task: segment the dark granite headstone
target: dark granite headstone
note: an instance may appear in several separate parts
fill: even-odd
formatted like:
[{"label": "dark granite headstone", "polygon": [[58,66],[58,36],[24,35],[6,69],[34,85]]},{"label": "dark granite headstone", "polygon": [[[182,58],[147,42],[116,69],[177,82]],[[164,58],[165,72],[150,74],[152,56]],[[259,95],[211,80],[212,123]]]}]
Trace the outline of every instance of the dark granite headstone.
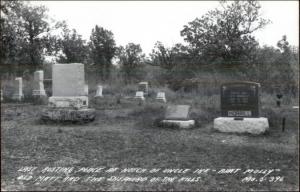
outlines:
[{"label": "dark granite headstone", "polygon": [[259,117],[259,89],[260,85],[259,83],[249,82],[237,82],[235,83],[227,83],[222,85],[221,88],[221,112],[223,117]]}]

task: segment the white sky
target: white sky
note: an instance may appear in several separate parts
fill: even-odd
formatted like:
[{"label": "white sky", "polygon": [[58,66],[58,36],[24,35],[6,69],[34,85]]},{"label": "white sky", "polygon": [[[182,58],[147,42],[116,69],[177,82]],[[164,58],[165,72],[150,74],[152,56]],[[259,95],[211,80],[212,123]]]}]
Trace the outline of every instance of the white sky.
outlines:
[{"label": "white sky", "polygon": [[[112,31],[117,45],[125,45],[130,42],[140,44],[145,53],[150,53],[156,41],[160,41],[166,45],[171,46],[177,43],[183,43],[183,37],[180,36],[180,32],[187,23],[215,8],[219,5],[219,1],[34,1],[30,2],[35,5],[44,5],[49,8],[49,16],[57,20],[66,20],[70,28],[75,28],[78,33],[82,35],[84,39],[88,40],[92,29],[96,24]],[[262,7],[261,12],[263,17],[273,21],[263,29],[255,33],[255,35],[261,45],[267,44],[268,45],[276,46],[277,41],[281,39],[283,35],[287,35],[287,39],[291,45],[299,45],[299,1],[260,1]]]}]

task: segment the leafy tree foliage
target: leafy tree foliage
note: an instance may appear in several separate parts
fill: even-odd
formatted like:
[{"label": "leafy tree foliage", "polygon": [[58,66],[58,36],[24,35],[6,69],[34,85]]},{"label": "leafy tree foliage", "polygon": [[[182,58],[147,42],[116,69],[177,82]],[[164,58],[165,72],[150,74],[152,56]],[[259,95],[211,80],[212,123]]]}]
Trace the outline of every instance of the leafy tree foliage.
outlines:
[{"label": "leafy tree foliage", "polygon": [[278,41],[277,46],[281,53],[278,59],[275,64],[278,72],[274,80],[278,83],[280,92],[286,92],[284,93],[290,92],[295,95],[297,90],[297,85],[299,74],[299,62],[298,57],[294,57],[290,46],[287,40],[287,37],[284,35],[281,40]]},{"label": "leafy tree foliage", "polygon": [[179,43],[174,45],[173,47],[168,47],[164,46],[161,42],[156,42],[155,46],[150,55],[152,61],[152,65],[160,66],[164,70],[159,78],[162,84],[167,84],[173,88],[177,89],[181,86],[181,82],[185,79],[193,77],[194,66],[193,63],[194,61],[192,55],[189,51],[191,51],[185,46]]},{"label": "leafy tree foliage", "polygon": [[38,37],[42,33],[50,30],[49,25],[49,24],[46,19],[48,18],[47,13],[46,14],[47,10],[44,6],[25,6],[22,10],[21,14],[23,21],[21,25],[20,26],[24,28],[23,37],[23,48],[24,48],[21,54],[23,54],[23,59],[27,54],[29,58],[27,62],[37,66],[42,64],[43,57],[42,56],[43,52],[43,48],[45,48],[44,39]]},{"label": "leafy tree foliage", "polygon": [[48,19],[47,10],[44,6],[31,6],[27,3],[18,1],[2,1],[1,4],[1,50],[4,50],[1,53],[1,64],[16,64],[13,66],[24,65],[27,69],[34,70],[42,65],[43,58],[43,54],[45,50],[46,46],[46,41],[45,37],[41,37],[40,35],[45,32],[49,31],[49,24],[47,20]]},{"label": "leafy tree foliage", "polygon": [[138,44],[130,43],[128,44],[127,44],[125,48],[122,46],[119,47],[117,53],[119,60],[119,65],[120,63],[122,73],[126,83],[132,83],[135,79],[140,79],[141,75],[141,70],[140,72],[141,65],[144,59],[145,55],[143,54],[141,46]]},{"label": "leafy tree foliage", "polygon": [[153,51],[152,49],[152,54],[150,55],[152,60],[155,65],[158,65],[162,67],[163,68],[171,70],[175,65],[175,58],[176,54],[174,48],[169,48],[165,47],[160,41],[156,42]]},{"label": "leafy tree foliage", "polygon": [[78,34],[75,29],[71,30],[70,30],[66,27],[64,27],[63,31],[64,33],[63,38],[59,40],[63,55],[60,56],[59,62],[64,63],[83,63],[86,61],[88,53],[88,48],[85,44],[85,40],[82,39],[81,35]]},{"label": "leafy tree foliage", "polygon": [[13,66],[12,64],[16,63],[17,59],[17,54],[20,50],[20,46],[18,46],[22,40],[22,35],[21,37],[22,32],[19,28],[18,25],[20,17],[20,13],[23,5],[22,2],[16,1],[1,1],[0,12],[1,10],[0,25],[1,23],[0,34],[0,38],[1,42],[0,45],[1,49],[0,56],[0,60],[1,68],[10,71]]},{"label": "leafy tree foliage", "polygon": [[89,45],[92,59],[94,64],[97,65],[100,77],[101,77],[103,81],[108,79],[110,75],[110,71],[112,67],[112,59],[115,55],[116,49],[115,41],[112,32],[96,25],[95,28],[92,29],[92,33],[91,33]]},{"label": "leafy tree foliage", "polygon": [[264,27],[269,21],[260,17],[260,4],[256,1],[232,1],[234,2],[221,1],[221,8],[210,11],[200,18],[197,18],[193,21],[188,23],[181,32],[181,34],[186,42],[188,42],[190,47],[194,53],[203,60],[210,62],[214,62],[222,58],[222,63],[226,64],[235,65],[251,63],[253,57],[253,53],[259,44],[252,35],[253,32]]}]

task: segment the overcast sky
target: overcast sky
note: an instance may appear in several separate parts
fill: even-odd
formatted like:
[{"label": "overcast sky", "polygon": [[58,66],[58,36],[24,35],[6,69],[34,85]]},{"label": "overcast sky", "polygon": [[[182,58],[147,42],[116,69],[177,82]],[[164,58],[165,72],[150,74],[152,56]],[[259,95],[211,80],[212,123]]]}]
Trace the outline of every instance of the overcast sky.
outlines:
[{"label": "overcast sky", "polygon": [[[49,16],[57,20],[66,20],[70,28],[75,28],[78,33],[82,35],[84,39],[88,40],[92,29],[96,24],[112,31],[117,45],[125,45],[130,42],[140,44],[145,53],[150,53],[156,41],[162,41],[166,46],[171,46],[177,43],[184,43],[183,39],[180,35],[180,32],[187,23],[215,8],[219,6],[219,1],[32,1],[31,4],[38,5],[45,5],[49,10]],[[280,40],[283,35],[287,35],[287,40],[293,45],[298,46],[299,40],[299,9],[298,1],[260,1],[262,7],[261,11],[262,17],[269,19],[273,22],[263,29],[255,33],[255,35],[261,45],[266,44],[276,46],[277,41]]]}]

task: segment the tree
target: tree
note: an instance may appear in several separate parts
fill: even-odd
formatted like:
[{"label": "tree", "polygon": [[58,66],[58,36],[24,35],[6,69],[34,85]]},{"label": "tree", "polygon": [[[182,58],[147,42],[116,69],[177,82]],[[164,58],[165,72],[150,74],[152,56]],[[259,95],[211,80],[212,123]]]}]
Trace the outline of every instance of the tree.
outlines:
[{"label": "tree", "polygon": [[59,62],[68,63],[84,63],[87,57],[88,51],[87,46],[85,46],[85,42],[82,38],[81,35],[78,34],[74,28],[72,31],[66,28],[64,30],[63,40],[62,38],[59,43],[60,43],[62,50],[63,55],[61,56],[60,57]]},{"label": "tree", "polygon": [[99,74],[103,81],[108,79],[110,75],[110,71],[112,67],[112,59],[115,55],[116,48],[115,43],[114,37],[112,32],[96,25],[92,30],[92,32],[90,38],[89,46],[91,51],[91,57],[99,72]]},{"label": "tree", "polygon": [[135,79],[139,79],[140,77],[140,72],[139,70],[141,66],[141,64],[145,56],[142,52],[142,49],[140,45],[138,44],[130,43],[128,44],[127,44],[125,48],[121,46],[118,49],[117,53],[119,60],[119,62],[121,66],[121,70],[126,83],[133,83],[131,82]]},{"label": "tree", "polygon": [[237,66],[241,64],[249,64],[253,58],[253,53],[259,44],[252,35],[253,32],[261,29],[271,21],[269,21],[260,17],[260,4],[256,1],[251,1],[235,1],[231,2],[223,1],[220,3],[221,7],[209,12],[200,18],[197,18],[193,21],[188,23],[181,32],[181,36],[183,36],[185,41],[188,42],[190,47],[195,54],[203,60],[207,62],[214,62],[221,59],[223,64],[227,64]]},{"label": "tree", "polygon": [[284,35],[281,40],[278,41],[277,46],[281,54],[275,64],[278,72],[274,80],[278,85],[278,88],[280,92],[284,92],[285,93],[289,92],[295,95],[298,90],[296,90],[300,87],[297,87],[298,78],[299,74],[297,74],[299,70],[299,63],[298,59],[294,57],[292,51],[291,52],[291,47],[288,42],[287,39],[286,35]]},{"label": "tree", "polygon": [[24,68],[31,70],[35,70],[42,65],[43,58],[43,54],[46,48],[45,43],[46,39],[44,37],[40,37],[40,33],[41,34],[48,31],[49,29],[47,10],[44,6],[32,6],[26,2],[26,3],[18,1],[1,1],[1,64],[14,65],[14,72],[18,66],[23,65],[23,67],[19,69],[24,70]]},{"label": "tree", "polygon": [[23,48],[21,53],[23,58],[27,58],[27,59],[24,64],[31,64],[37,67],[41,66],[43,59],[42,53],[43,54],[44,53],[45,43],[46,40],[42,37],[40,39],[39,35],[50,30],[48,21],[47,8],[43,6],[33,6],[25,5],[23,9],[21,11],[21,16],[22,20],[21,25],[24,30],[23,35]]},{"label": "tree", "polygon": [[158,65],[163,68],[170,71],[171,70],[177,65],[184,63],[189,63],[192,59],[191,54],[189,51],[188,47],[185,46],[179,43],[176,44],[172,47],[167,47],[160,42],[159,41],[155,43],[154,49],[152,49],[152,53],[150,55],[152,62],[153,65]]},{"label": "tree", "polygon": [[0,42],[1,40],[0,46],[1,50],[0,55],[0,64],[3,69],[1,72],[7,71],[8,72],[12,72],[16,66],[16,64],[18,61],[16,57],[17,53],[19,52],[20,48],[19,44],[22,39],[21,32],[18,25],[20,18],[20,14],[23,4],[23,2],[17,1],[1,1],[0,12],[1,10],[0,25],[1,25],[0,30]]}]

